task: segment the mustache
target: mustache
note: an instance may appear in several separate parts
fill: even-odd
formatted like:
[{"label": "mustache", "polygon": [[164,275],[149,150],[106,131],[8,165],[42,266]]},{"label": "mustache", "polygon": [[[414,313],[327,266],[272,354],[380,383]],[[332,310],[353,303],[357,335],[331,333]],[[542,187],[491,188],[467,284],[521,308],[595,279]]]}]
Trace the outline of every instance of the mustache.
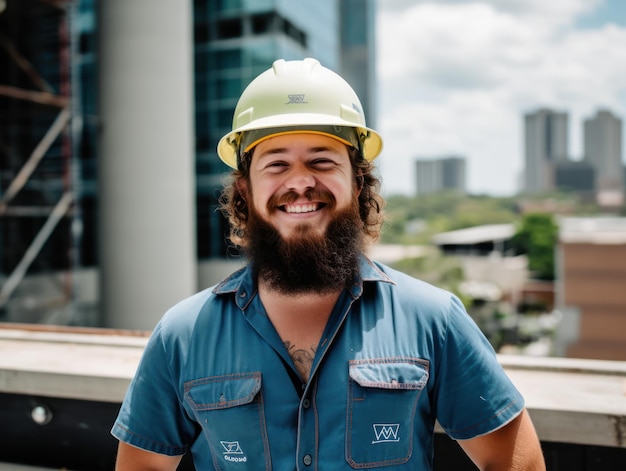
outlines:
[{"label": "mustache", "polygon": [[[322,203],[330,207],[331,209],[335,207],[336,203],[336,199],[332,193],[326,190],[315,188],[310,188],[304,192],[303,196],[309,201],[314,201]],[[302,195],[292,190],[286,192],[279,195],[272,195],[268,201],[267,206],[270,212],[274,211],[285,205],[293,203],[299,199]]]}]

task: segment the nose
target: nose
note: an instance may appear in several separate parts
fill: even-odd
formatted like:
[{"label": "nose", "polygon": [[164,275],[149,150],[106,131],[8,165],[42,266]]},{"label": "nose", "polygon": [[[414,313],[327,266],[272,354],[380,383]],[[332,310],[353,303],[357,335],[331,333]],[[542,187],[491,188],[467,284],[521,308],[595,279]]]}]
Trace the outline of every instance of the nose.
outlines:
[{"label": "nose", "polygon": [[293,166],[289,172],[285,184],[287,189],[301,193],[316,186],[316,181],[314,176],[310,169],[305,165],[300,163]]}]

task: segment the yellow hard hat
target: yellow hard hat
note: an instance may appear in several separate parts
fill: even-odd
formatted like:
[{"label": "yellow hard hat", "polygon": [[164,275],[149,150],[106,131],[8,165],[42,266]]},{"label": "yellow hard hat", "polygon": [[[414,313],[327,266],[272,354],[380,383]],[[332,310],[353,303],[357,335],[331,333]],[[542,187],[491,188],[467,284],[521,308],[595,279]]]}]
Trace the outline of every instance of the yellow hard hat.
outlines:
[{"label": "yellow hard hat", "polygon": [[377,132],[367,127],[360,100],[349,84],[336,73],[324,67],[315,59],[307,58],[303,60],[287,61],[281,59],[274,62],[272,67],[253,80],[242,93],[234,112],[232,131],[221,138],[217,147],[218,154],[222,161],[233,168],[237,168],[239,156],[263,140],[273,136],[291,133],[316,133],[330,136],[358,149],[366,160],[370,161],[377,157],[382,149],[382,139]]}]

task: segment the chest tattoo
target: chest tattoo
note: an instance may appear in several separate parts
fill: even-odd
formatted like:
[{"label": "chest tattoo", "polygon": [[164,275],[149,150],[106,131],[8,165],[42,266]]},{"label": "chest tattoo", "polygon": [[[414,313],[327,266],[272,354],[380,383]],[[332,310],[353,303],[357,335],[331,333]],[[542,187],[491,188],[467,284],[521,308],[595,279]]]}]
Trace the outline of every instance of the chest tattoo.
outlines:
[{"label": "chest tattoo", "polygon": [[315,354],[316,348],[312,347],[309,349],[304,349],[298,348],[290,343],[289,341],[285,341],[284,345],[292,360],[296,369],[302,378],[306,381],[308,380]]}]

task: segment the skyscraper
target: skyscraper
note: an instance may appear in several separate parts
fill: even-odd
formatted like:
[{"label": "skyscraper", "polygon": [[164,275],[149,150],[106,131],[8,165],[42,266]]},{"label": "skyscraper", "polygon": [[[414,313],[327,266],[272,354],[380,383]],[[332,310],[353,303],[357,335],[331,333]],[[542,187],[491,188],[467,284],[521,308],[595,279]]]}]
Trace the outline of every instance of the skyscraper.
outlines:
[{"label": "skyscraper", "polygon": [[417,194],[424,194],[442,191],[454,191],[462,194],[466,192],[466,159],[462,157],[451,156],[434,159],[421,159],[416,161],[417,189]]},{"label": "skyscraper", "polygon": [[589,118],[584,121],[584,159],[594,167],[596,179],[595,184],[597,192],[615,192],[623,194],[624,190],[624,165],[622,161],[622,120],[607,110],[599,110],[594,117]]},{"label": "skyscraper", "polygon": [[525,168],[524,191],[528,193],[536,193],[554,190],[554,171],[555,163],[569,160],[568,139],[568,115],[564,112],[559,112],[548,109],[541,109],[525,115]]},{"label": "skyscraper", "polygon": [[[94,193],[90,173],[95,156],[84,136],[94,131],[94,121],[85,118],[92,110],[93,101],[77,83],[78,79],[90,76],[92,61],[86,54],[91,45],[87,32],[91,28],[89,15],[85,11],[93,6],[90,0],[77,5],[70,2],[63,5],[23,0],[2,2],[0,6],[0,184],[0,319],[4,318],[10,307],[9,303],[27,274],[56,272],[62,274],[83,263],[92,264],[95,258],[85,253],[91,239],[86,244],[83,215],[86,207],[92,207]],[[61,275],[56,279],[62,282],[51,283],[53,295],[48,298],[48,291],[42,289],[34,296],[22,298],[30,301],[31,311],[36,313],[52,299],[65,300],[72,298],[74,292],[68,278]]]}]

